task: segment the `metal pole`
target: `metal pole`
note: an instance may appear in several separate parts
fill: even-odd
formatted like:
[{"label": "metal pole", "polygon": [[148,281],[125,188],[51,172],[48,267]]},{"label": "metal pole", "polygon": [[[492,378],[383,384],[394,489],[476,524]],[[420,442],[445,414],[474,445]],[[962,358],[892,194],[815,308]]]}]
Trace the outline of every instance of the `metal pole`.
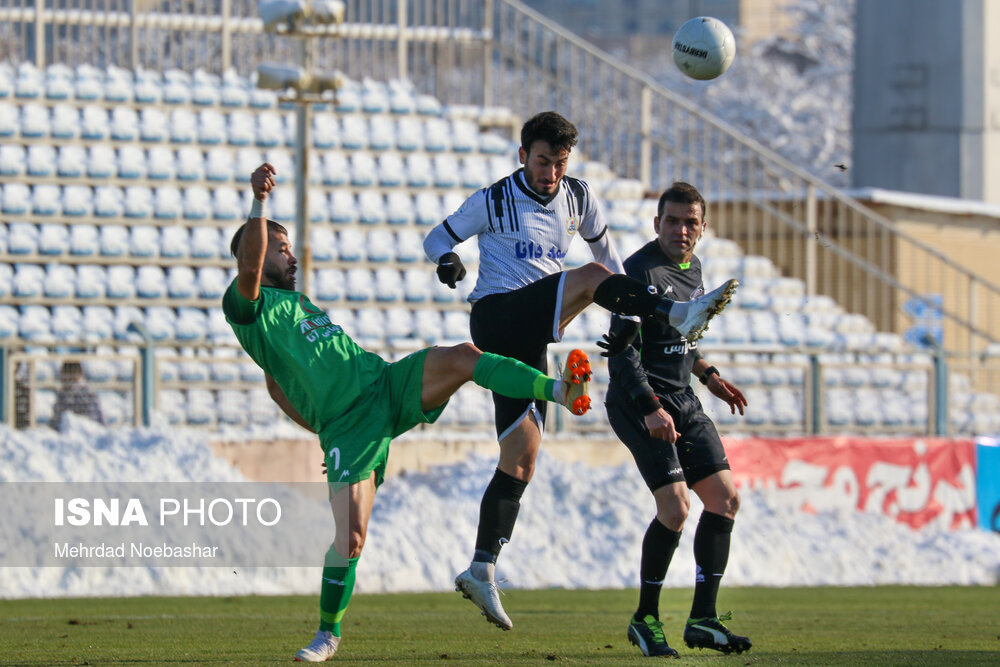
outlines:
[{"label": "metal pole", "polygon": [[45,68],[46,58],[45,21],[44,13],[45,5],[45,0],[35,0],[35,50],[35,65],[40,70]]},{"label": "metal pole", "polygon": [[140,67],[139,56],[139,45],[140,41],[137,17],[141,6],[142,0],[133,0],[130,6],[130,56],[130,65],[134,72]]},{"label": "metal pole", "polygon": [[408,0],[397,0],[398,24],[397,53],[397,57],[398,77],[402,80],[408,79],[408,54],[407,29],[408,19],[407,12]]},{"label": "metal pole", "polygon": [[152,337],[147,337],[144,346],[140,351],[141,369],[141,420],[142,426],[149,427],[151,424],[152,416],[157,404],[157,394],[156,389],[157,379],[154,343]]},{"label": "metal pole", "polygon": [[934,434],[940,436],[948,435],[949,426],[948,419],[948,376],[947,363],[943,346],[938,345],[935,350],[934,363]]},{"label": "metal pole", "polygon": [[232,64],[232,32],[230,26],[232,18],[232,0],[222,0],[221,9],[222,18],[221,39],[221,61],[219,69],[219,75],[223,74]]},{"label": "metal pole", "polygon": [[485,0],[484,5],[483,34],[484,39],[483,48],[483,106],[488,107],[492,105],[493,93],[493,63],[494,21],[493,22],[494,5],[493,0]]},{"label": "metal pole", "polygon": [[648,86],[644,85],[641,90],[640,121],[641,150],[640,161],[640,180],[646,192],[652,189],[651,155],[652,151],[651,137],[652,123],[652,91]]},{"label": "metal pole", "polygon": [[12,369],[8,369],[7,359],[8,351],[7,346],[0,346],[0,423],[7,423],[13,427],[13,422],[8,420],[13,412],[9,404],[9,400],[13,393],[12,389],[13,383],[12,381],[13,375]]},{"label": "metal pole", "polygon": [[810,431],[812,435],[817,435],[821,433],[825,416],[823,407],[822,384],[822,367],[819,360],[819,355],[814,353],[810,355],[810,359],[811,381],[810,385],[811,401],[812,402]]},{"label": "metal pole", "polygon": [[[298,90],[296,101],[296,169],[295,178],[296,200],[296,231],[299,265],[297,273],[300,277],[298,284],[301,292],[310,297],[311,252],[309,234],[309,206],[308,201],[309,179],[308,161],[309,135],[311,119],[311,108],[308,94]],[[298,40],[298,62],[305,72],[312,72],[312,38],[301,36]]]},{"label": "metal pole", "polygon": [[810,238],[806,238],[805,249],[805,280],[806,296],[811,297],[816,295],[817,269],[817,230],[818,232],[816,188],[810,183],[807,187],[806,200],[806,228]]}]

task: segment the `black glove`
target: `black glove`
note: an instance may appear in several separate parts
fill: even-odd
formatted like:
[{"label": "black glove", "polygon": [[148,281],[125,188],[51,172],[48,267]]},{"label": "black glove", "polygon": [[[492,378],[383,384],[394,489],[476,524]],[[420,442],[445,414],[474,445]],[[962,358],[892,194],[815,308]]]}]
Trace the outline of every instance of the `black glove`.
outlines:
[{"label": "black glove", "polygon": [[436,272],[440,282],[447,285],[451,288],[456,288],[456,283],[464,279],[466,275],[466,270],[458,255],[453,252],[443,254],[439,259],[439,263]]},{"label": "black glove", "polygon": [[632,320],[616,316],[613,317],[609,333],[603,336],[604,341],[598,341],[597,345],[604,349],[600,356],[608,357],[617,356],[626,350],[638,334],[640,327],[640,323]]}]

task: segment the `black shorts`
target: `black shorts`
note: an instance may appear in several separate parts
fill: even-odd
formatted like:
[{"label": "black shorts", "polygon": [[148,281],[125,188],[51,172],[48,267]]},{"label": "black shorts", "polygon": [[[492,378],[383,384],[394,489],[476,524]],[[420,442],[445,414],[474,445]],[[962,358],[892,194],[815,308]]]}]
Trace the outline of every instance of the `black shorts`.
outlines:
[{"label": "black shorts", "polygon": [[[531,284],[513,291],[485,296],[472,305],[470,324],[472,341],[481,350],[514,358],[543,372],[547,372],[547,344],[558,341],[563,281],[564,272],[543,278]],[[494,393],[495,423],[498,439],[503,439],[511,429],[526,417],[533,404],[539,414],[540,426],[544,423],[547,402],[527,399],[514,399]]]},{"label": "black shorts", "polygon": [[659,397],[661,404],[674,420],[676,430],[682,433],[676,444],[651,436],[645,426],[642,415],[633,405],[617,402],[606,404],[610,424],[618,437],[632,453],[639,471],[651,491],[672,483],[685,481],[690,486],[717,472],[730,469],[721,439],[713,422],[704,412],[701,403],[691,388]]}]

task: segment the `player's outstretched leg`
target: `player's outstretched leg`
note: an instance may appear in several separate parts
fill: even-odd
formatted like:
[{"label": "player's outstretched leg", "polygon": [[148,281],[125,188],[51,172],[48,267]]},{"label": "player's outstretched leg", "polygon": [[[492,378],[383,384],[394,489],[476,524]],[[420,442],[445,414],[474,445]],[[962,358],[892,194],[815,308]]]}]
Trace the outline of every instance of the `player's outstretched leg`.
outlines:
[{"label": "player's outstretched leg", "polygon": [[478,358],[473,373],[473,379],[476,384],[502,395],[514,398],[528,398],[559,403],[578,416],[584,414],[590,408],[590,399],[588,395],[591,366],[586,353],[578,349],[570,352],[565,369],[560,379],[554,379],[519,361],[505,356],[484,352]]},{"label": "player's outstretched leg", "polygon": [[652,615],[647,615],[641,620],[632,619],[627,630],[627,637],[631,644],[636,645],[646,657],[670,657],[679,658],[678,652],[669,646],[662,629],[663,624]]},{"label": "player's outstretched leg", "polygon": [[709,321],[723,310],[730,301],[739,285],[738,280],[730,279],[721,286],[699,298],[688,302],[675,302],[664,300],[657,309],[656,318],[666,322],[678,330],[686,340],[693,342],[701,338],[708,327]]},{"label": "player's outstretched leg", "polygon": [[339,645],[340,637],[333,635],[331,631],[318,630],[314,638],[310,644],[299,651],[295,656],[295,661],[304,662],[324,662],[330,660],[335,654]]},{"label": "player's outstretched leg", "polygon": [[732,612],[728,612],[718,617],[695,619],[688,619],[683,636],[684,641],[689,648],[707,648],[726,653],[741,653],[748,650],[753,646],[751,640],[747,637],[734,634],[722,622],[732,619]]}]

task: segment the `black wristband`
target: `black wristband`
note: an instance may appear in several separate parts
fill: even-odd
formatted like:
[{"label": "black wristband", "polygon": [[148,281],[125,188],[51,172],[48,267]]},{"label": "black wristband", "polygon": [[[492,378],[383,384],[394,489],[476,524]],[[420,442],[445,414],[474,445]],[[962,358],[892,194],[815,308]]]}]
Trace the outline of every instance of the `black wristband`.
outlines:
[{"label": "black wristband", "polygon": [[719,370],[713,366],[709,366],[699,378],[700,382],[704,385],[707,385],[711,375],[720,375]]},{"label": "black wristband", "polygon": [[644,416],[655,412],[662,407],[656,395],[644,392],[634,397],[634,402]]}]

